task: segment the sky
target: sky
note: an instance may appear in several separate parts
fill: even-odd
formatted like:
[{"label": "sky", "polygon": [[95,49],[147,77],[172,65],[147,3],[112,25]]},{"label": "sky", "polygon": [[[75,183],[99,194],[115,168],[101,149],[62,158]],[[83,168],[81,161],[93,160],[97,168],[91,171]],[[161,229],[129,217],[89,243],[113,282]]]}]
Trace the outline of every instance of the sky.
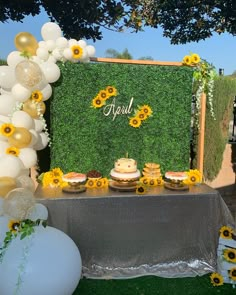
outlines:
[{"label": "sky", "polygon": [[[181,45],[173,45],[170,43],[170,39],[162,36],[162,30],[158,29],[144,28],[144,32],[135,33],[125,32],[120,33],[103,29],[103,39],[95,42],[91,40],[86,40],[88,45],[93,45],[96,50],[96,57],[106,57],[106,50],[111,48],[121,52],[127,48],[133,59],[138,59],[141,57],[150,56],[157,61],[182,61],[184,56],[193,53],[197,53],[204,59],[213,64],[218,72],[220,68],[224,69],[224,74],[229,75],[236,71],[236,37],[226,33],[220,35],[216,34],[210,38],[199,42],[193,42]],[[0,59],[6,59],[9,54],[16,49],[14,43],[15,36],[20,32],[29,32],[39,41],[43,40],[41,34],[41,28],[45,23],[49,21],[47,14],[43,11],[40,15],[34,17],[30,16],[25,17],[22,23],[9,21],[5,23],[0,23]]]}]

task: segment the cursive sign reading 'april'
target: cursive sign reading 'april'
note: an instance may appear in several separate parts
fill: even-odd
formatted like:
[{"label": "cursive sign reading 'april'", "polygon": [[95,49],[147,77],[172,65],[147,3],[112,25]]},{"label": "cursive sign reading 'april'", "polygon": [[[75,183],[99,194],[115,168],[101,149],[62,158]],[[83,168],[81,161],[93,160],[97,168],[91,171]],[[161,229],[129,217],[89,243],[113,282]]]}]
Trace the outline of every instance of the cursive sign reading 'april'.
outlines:
[{"label": "cursive sign reading 'april'", "polygon": [[133,111],[132,106],[133,102],[133,98],[132,96],[128,105],[116,106],[116,101],[114,97],[113,100],[111,104],[106,105],[103,109],[103,113],[105,116],[109,116],[111,115],[113,116],[112,120],[114,121],[117,115],[120,115],[129,114]]}]

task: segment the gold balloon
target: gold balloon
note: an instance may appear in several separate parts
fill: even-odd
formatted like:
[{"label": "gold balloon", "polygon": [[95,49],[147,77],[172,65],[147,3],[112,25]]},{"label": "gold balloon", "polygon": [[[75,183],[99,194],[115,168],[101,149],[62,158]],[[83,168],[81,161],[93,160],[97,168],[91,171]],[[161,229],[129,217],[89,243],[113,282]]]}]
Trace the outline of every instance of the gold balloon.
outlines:
[{"label": "gold balloon", "polygon": [[19,148],[24,148],[28,146],[31,143],[32,137],[31,133],[25,128],[23,127],[15,127],[15,131],[14,132],[8,139],[8,143],[12,146]]},{"label": "gold balloon", "polygon": [[15,69],[15,73],[16,79],[21,85],[27,88],[32,88],[41,82],[43,78],[43,74],[38,64],[34,62],[27,60],[25,60],[18,63]]},{"label": "gold balloon", "polygon": [[40,117],[38,116],[41,114],[43,115],[45,113],[46,107],[45,103],[41,101],[42,102],[35,102],[30,99],[28,99],[28,100],[24,102],[23,107],[23,111],[24,111],[29,114],[32,118],[36,119]]},{"label": "gold balloon", "polygon": [[37,41],[33,35],[27,32],[19,32],[15,37],[15,45],[18,50],[22,52],[26,52],[31,54],[32,55],[36,55],[36,51],[38,47],[38,45]]},{"label": "gold balloon", "polygon": [[17,184],[16,185],[16,180],[14,178],[10,177],[0,177],[0,196],[4,197],[8,194],[7,193],[16,188]]}]

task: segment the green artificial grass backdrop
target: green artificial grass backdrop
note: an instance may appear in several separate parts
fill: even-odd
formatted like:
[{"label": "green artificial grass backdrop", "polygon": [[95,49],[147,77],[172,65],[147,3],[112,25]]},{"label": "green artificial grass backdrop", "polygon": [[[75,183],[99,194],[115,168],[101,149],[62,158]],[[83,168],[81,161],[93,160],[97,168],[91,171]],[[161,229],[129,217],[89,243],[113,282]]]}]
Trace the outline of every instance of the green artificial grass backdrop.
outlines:
[{"label": "green artificial grass backdrop", "polygon": [[[93,169],[101,171],[104,176],[108,176],[115,160],[122,157],[128,156],[137,160],[139,170],[143,167],[146,162],[153,162],[160,163],[162,173],[168,170],[189,170],[191,109],[192,91],[192,79],[193,69],[189,67],[103,63],[76,64],[66,63],[60,64],[61,78],[55,84],[54,91],[50,107],[50,134],[52,138],[52,144],[50,153],[51,163],[50,168],[59,167],[65,172],[74,171],[85,173]],[[109,86],[114,86],[117,90],[117,96],[109,98],[106,102],[106,113],[103,108],[92,108],[92,101],[99,91]],[[138,129],[129,125],[129,118],[133,116],[136,108],[145,105],[150,106],[153,112],[151,117],[144,121]],[[114,111],[122,107],[133,111],[129,114],[120,114],[114,117]],[[108,115],[108,109],[110,104],[110,114]]]},{"label": "green artificial grass backdrop", "polygon": [[224,284],[223,286],[215,287],[211,284],[209,275],[205,275],[200,277],[199,276],[191,278],[163,278],[152,276],[146,276],[138,278],[133,279],[119,280],[112,280],[82,279],[79,284],[73,295],[231,295],[236,294],[236,289],[229,284]]}]

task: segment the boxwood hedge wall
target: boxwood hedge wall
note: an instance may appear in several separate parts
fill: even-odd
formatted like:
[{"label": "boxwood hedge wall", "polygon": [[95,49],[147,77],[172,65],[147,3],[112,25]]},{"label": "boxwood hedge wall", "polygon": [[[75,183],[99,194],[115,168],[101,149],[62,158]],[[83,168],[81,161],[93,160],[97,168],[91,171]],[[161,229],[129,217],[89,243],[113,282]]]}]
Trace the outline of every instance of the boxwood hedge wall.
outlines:
[{"label": "boxwood hedge wall", "polygon": [[[160,163],[162,173],[168,170],[182,170],[189,169],[191,108],[192,88],[192,68],[186,67],[127,64],[101,63],[77,64],[66,63],[60,65],[61,77],[55,84],[53,96],[50,100],[50,132],[52,139],[50,154],[50,168],[59,167],[65,172],[74,171],[85,173],[92,169],[96,169],[102,172],[103,176],[109,176],[109,171],[113,168],[114,162],[117,158],[128,156],[137,160],[140,171],[146,162],[153,162]],[[113,121],[113,115],[105,116],[103,108],[95,108],[91,107],[92,100],[100,90],[104,89],[108,86],[113,86],[119,91],[115,99],[115,109],[119,106],[128,106],[133,97],[132,114],[117,115]],[[129,125],[129,119],[133,114],[138,105],[149,105],[154,113],[138,129]],[[106,103],[111,105],[113,98],[110,98]]]}]

